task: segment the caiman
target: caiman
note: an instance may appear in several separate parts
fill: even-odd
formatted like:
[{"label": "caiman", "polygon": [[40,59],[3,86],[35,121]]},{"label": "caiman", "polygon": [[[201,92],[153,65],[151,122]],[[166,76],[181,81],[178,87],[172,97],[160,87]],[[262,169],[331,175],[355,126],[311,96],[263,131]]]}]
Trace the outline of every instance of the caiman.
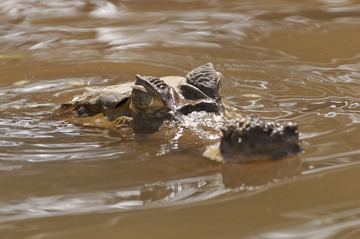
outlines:
[{"label": "caiman", "polygon": [[196,112],[220,119],[223,136],[218,144],[209,147],[203,155],[214,160],[226,162],[248,162],[262,160],[276,160],[302,152],[297,124],[292,122],[285,122],[281,123],[262,120],[259,116],[242,116],[239,109],[222,100],[220,94],[222,74],[216,71],[210,62],[189,72],[186,77],[174,76],[157,77],[136,75],[136,82],[128,83],[100,88],[87,88],[82,95],[74,98],[71,103],[63,104],[57,112],[57,116],[71,123],[104,128],[114,128],[118,130],[125,128],[130,128],[137,132],[150,132],[170,128],[175,128],[183,124],[188,124],[189,115],[195,115],[189,119],[195,122],[203,120],[196,117]]}]

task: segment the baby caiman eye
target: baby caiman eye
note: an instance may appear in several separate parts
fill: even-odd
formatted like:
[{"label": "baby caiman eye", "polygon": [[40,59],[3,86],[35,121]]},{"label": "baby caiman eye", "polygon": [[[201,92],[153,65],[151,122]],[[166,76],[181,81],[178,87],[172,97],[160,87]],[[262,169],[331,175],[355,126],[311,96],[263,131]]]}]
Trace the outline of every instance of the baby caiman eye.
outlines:
[{"label": "baby caiman eye", "polygon": [[154,104],[154,96],[153,96],[150,94],[142,91],[136,90],[134,89],[132,93],[132,97],[133,101],[137,108],[141,109],[145,109]]}]

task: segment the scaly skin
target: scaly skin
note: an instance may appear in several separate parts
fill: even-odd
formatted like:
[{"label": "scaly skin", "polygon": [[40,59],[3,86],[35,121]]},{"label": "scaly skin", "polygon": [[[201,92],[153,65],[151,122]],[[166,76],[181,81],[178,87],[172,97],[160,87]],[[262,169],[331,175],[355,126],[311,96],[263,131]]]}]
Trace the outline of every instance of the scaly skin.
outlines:
[{"label": "scaly skin", "polygon": [[209,148],[204,154],[210,158],[218,161],[227,162],[250,162],[262,160],[276,160],[297,154],[302,153],[301,144],[299,140],[298,128],[296,123],[291,122],[277,123],[263,120],[257,116],[251,116],[240,121],[234,122],[222,129],[223,136],[221,139],[220,144],[216,145],[214,149]]}]

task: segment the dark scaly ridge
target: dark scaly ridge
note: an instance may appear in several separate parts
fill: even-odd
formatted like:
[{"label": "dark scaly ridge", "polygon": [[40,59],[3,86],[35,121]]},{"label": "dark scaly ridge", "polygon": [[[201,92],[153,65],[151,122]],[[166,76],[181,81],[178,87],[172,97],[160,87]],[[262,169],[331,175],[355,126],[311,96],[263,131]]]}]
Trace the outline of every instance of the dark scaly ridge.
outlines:
[{"label": "dark scaly ridge", "polygon": [[219,97],[216,83],[216,79],[217,75],[216,72],[213,67],[212,63],[208,63],[206,64],[201,66],[193,70],[187,74],[186,79],[188,83],[196,87],[206,94],[208,96],[212,98],[216,98]]},{"label": "dark scaly ridge", "polygon": [[232,124],[222,130],[223,134],[220,146],[221,153],[226,157],[227,154],[233,159],[230,161],[245,162],[266,159],[276,160],[302,152],[301,145],[299,138],[298,127],[296,123],[290,122],[280,123],[262,120],[259,116],[250,116],[243,121]]}]

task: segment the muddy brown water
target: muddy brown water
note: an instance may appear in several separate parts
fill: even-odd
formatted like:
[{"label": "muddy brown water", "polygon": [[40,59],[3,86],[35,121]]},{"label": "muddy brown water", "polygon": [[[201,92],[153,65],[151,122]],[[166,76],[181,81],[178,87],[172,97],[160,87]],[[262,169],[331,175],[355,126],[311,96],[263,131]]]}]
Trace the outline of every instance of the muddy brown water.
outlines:
[{"label": "muddy brown water", "polygon": [[[189,0],[180,1],[33,0],[1,0],[0,8],[0,238],[295,238],[360,238],[360,133],[360,6],[357,1],[345,0],[211,1]],[[49,118],[55,109],[82,92],[85,86],[104,86],[133,81],[135,74],[162,76],[167,75],[185,75],[189,70],[210,61],[224,76],[222,94],[224,99],[241,108],[244,114],[257,114],[272,120],[290,120],[298,122],[305,151],[301,156],[280,161],[241,165],[233,164],[220,165],[203,158],[197,146],[200,138],[209,137],[216,141],[217,135],[188,136],[189,132],[180,132],[176,136],[120,133],[102,129],[78,126]]]}]

